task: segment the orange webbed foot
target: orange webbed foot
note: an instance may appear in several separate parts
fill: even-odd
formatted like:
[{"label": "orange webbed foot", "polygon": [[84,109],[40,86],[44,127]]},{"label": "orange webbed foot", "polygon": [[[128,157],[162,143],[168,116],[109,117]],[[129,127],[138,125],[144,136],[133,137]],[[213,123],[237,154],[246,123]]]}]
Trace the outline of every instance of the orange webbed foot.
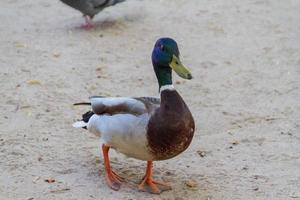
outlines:
[{"label": "orange webbed foot", "polygon": [[113,171],[112,170],[110,166],[109,156],[108,155],[109,149],[110,147],[104,144],[102,146],[103,155],[104,159],[105,173],[106,181],[109,187],[114,190],[117,191],[119,190],[121,186],[121,182],[125,180],[124,179],[118,175]]},{"label": "orange webbed foot", "polygon": [[146,173],[143,179],[143,180],[138,186],[139,191],[144,191],[155,194],[159,194],[164,191],[172,189],[170,185],[166,183],[161,182],[153,180],[152,175],[152,161],[148,161],[147,164],[147,168]]},{"label": "orange webbed foot", "polygon": [[159,194],[164,191],[170,190],[172,189],[170,185],[166,183],[164,183],[149,179],[144,179],[141,184],[138,185],[138,187],[139,191],[143,191],[155,194]]},{"label": "orange webbed foot", "polygon": [[109,187],[114,190],[117,191],[120,189],[121,185],[121,183],[123,179],[114,172],[112,170],[111,173],[106,173],[105,178],[106,176],[106,181]]}]

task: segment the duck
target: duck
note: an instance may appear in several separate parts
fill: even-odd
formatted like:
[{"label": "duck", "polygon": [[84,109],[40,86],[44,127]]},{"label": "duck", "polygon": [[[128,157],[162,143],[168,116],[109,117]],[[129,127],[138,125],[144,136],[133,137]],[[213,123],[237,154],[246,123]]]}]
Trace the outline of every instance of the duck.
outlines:
[{"label": "duck", "polygon": [[160,161],[170,159],[178,155],[187,149],[191,142],[195,131],[195,125],[193,117],[187,105],[175,88],[172,83],[172,70],[183,79],[192,79],[191,72],[182,64],[177,43],[174,39],[165,37],[157,40],[152,51],[152,62],[154,71],[157,79],[160,97],[117,97],[91,96],[89,102],[74,103],[75,106],[82,105],[87,105],[91,107],[91,110],[83,114],[81,120],[75,122],[73,126],[77,128],[83,128],[100,137],[100,141],[103,155],[105,172],[105,178],[108,186],[112,189],[118,191],[121,186],[123,178],[113,171],[110,165],[109,156],[109,150],[111,148],[129,157],[148,162],[147,164],[145,175],[141,183],[137,186],[139,190],[148,192],[158,194],[166,190],[170,190],[171,186],[167,183],[157,181],[153,179],[153,161]]},{"label": "duck", "polygon": [[63,3],[81,12],[82,13],[84,18],[85,18],[85,22],[81,27],[86,29],[90,29],[94,27],[94,24],[92,20],[96,14],[97,14],[105,8],[106,8],[125,1],[126,0],[61,0]]}]

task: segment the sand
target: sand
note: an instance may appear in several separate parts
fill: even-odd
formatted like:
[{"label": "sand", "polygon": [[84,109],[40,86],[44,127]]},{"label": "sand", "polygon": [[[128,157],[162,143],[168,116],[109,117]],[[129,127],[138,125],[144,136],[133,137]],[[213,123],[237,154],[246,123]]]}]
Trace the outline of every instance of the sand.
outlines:
[{"label": "sand", "polygon": [[[83,21],[80,13],[57,1],[29,0],[7,0],[0,2],[0,91],[1,95],[0,102],[0,199],[160,199],[169,200],[198,199],[202,200],[239,199],[300,199],[300,22],[300,2],[296,0],[211,1],[207,0],[148,0],[141,1],[129,0],[123,4],[107,9],[95,17],[97,28],[88,32],[78,28]],[[73,103],[87,100],[90,95],[128,96],[158,96],[158,88],[152,68],[150,57],[154,42],[163,35],[176,38],[180,48],[182,61],[192,70],[194,79],[187,82],[174,75],[174,85],[183,97],[193,113],[197,128],[191,146],[184,153],[173,159],[154,163],[155,178],[172,183],[173,190],[157,195],[138,192],[135,186],[144,175],[145,163],[111,151],[112,167],[131,184],[124,185],[118,193],[111,190],[105,185],[102,155],[100,154],[98,138],[82,129],[74,129],[71,125],[88,107],[73,108]]]}]

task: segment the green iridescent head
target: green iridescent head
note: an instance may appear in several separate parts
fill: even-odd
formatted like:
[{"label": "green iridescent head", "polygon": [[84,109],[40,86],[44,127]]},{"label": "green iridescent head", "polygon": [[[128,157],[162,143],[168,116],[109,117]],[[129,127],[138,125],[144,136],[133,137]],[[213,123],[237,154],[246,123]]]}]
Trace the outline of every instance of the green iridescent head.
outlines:
[{"label": "green iridescent head", "polygon": [[152,55],[152,61],[154,69],[155,72],[158,80],[159,85],[159,89],[162,86],[167,85],[171,85],[172,83],[172,70],[173,70],[181,77],[185,79],[192,79],[192,76],[189,70],[181,63],[180,59],[180,55],[178,47],[176,41],[170,38],[160,38],[156,43],[153,50]]}]

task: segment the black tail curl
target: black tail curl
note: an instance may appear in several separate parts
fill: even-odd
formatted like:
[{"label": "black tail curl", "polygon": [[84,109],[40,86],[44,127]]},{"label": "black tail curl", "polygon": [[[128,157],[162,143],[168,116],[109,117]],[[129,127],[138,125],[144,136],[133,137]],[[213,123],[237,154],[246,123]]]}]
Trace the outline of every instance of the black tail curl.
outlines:
[{"label": "black tail curl", "polygon": [[[82,121],[85,121],[83,122],[88,123],[89,119],[94,115],[94,112],[90,111],[87,112],[82,115]],[[90,107],[91,103],[87,102],[81,102],[80,103],[76,103],[72,104],[75,106],[82,105],[89,105]],[[87,129],[87,127],[85,126],[81,128]]]},{"label": "black tail curl", "polygon": [[[82,119],[79,121],[85,121],[83,122],[88,123],[89,119],[95,114],[91,111],[89,111],[87,112],[82,115]],[[87,126],[84,126],[81,128],[86,129],[87,129]]]},{"label": "black tail curl", "polygon": [[82,102],[78,103],[74,103],[73,106],[84,105],[89,105],[90,107],[91,103],[89,102]]},{"label": "black tail curl", "polygon": [[89,119],[95,114],[91,111],[90,111],[86,112],[86,113],[82,115],[82,120],[87,123],[88,123]]}]

